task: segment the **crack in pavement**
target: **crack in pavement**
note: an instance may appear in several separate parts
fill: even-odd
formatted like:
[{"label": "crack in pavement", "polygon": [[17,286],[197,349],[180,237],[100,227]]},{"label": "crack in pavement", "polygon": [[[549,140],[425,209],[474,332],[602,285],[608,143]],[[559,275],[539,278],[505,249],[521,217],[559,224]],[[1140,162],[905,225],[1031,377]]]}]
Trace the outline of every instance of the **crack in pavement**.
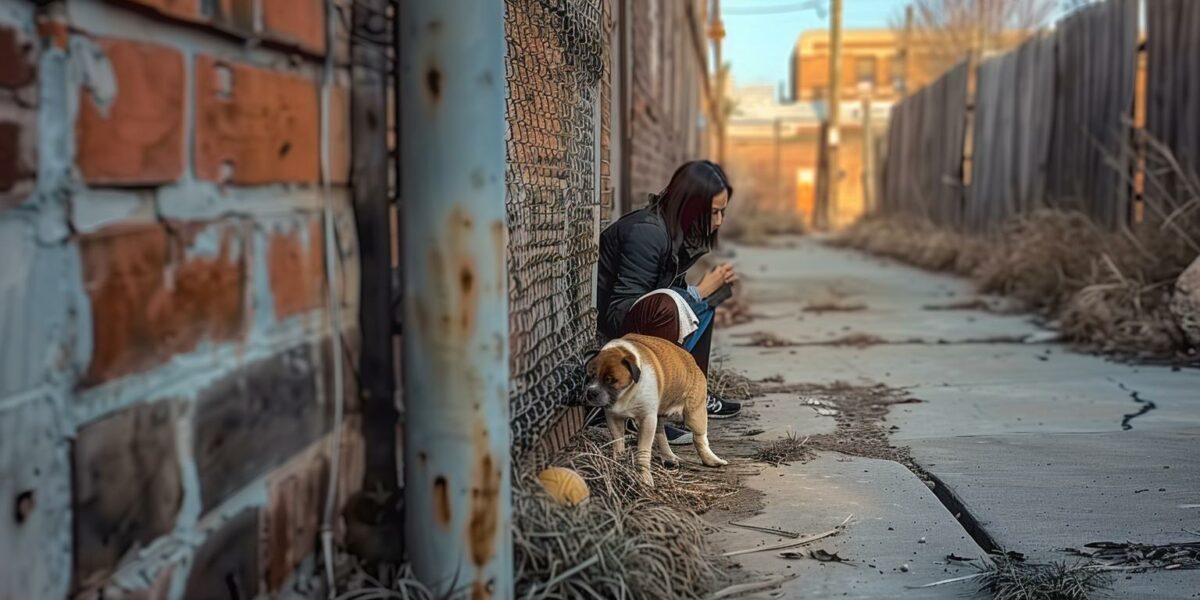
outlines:
[{"label": "crack in pavement", "polygon": [[1108,380],[1117,384],[1120,389],[1127,392],[1134,401],[1140,405],[1140,409],[1138,411],[1124,415],[1121,422],[1122,429],[1127,431],[1132,429],[1131,421],[1157,408],[1156,403],[1141,397],[1140,392],[1130,389],[1123,383],[1109,377]]}]

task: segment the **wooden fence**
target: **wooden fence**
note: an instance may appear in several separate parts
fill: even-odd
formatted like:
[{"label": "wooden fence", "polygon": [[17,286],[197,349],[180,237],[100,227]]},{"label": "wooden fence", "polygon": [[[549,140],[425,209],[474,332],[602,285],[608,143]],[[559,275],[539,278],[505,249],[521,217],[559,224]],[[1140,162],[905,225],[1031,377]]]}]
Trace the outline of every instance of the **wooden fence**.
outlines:
[{"label": "wooden fence", "polygon": [[[1146,131],[1167,148],[1178,163],[1178,169],[1193,175],[1200,173],[1200,110],[1196,109],[1200,96],[1200,3],[1195,0],[1150,0],[1147,7],[1147,81]],[[1164,186],[1164,190],[1153,190],[1179,199],[1191,199],[1198,191],[1184,189],[1174,175],[1176,167],[1164,164],[1165,169],[1158,179],[1147,184]]]},{"label": "wooden fence", "polygon": [[888,159],[884,166],[881,210],[916,214],[940,224],[958,223],[961,218],[963,139],[965,127],[968,74],[967,63],[962,63],[893,109],[887,144]]},{"label": "wooden fence", "polygon": [[[972,71],[964,64],[948,72],[937,81],[894,106],[891,117],[882,186],[881,211],[928,218],[939,225],[972,231],[990,230],[1015,215],[1047,206],[1082,210],[1106,226],[1115,227],[1128,222],[1134,161],[1129,124],[1132,119],[1137,60],[1138,0],[1106,0],[1075,12],[1049,33],[1037,35],[1010,52],[984,60]],[[1173,4],[1180,12],[1197,12],[1191,0],[1147,0],[1151,3]],[[1193,29],[1175,42],[1179,44],[1200,41],[1200,29]],[[964,147],[970,147],[969,176],[964,183]]]}]

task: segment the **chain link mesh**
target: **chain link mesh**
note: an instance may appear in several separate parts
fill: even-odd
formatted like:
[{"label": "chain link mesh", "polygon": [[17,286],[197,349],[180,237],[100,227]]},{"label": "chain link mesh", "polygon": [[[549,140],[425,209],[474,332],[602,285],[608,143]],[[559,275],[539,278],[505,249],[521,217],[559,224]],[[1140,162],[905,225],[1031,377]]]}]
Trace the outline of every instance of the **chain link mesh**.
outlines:
[{"label": "chain link mesh", "polygon": [[601,5],[597,0],[506,0],[508,158],[506,172],[509,231],[508,266],[509,270],[512,428],[514,451],[519,455],[532,448],[582,384],[579,357],[594,341],[595,321],[592,274],[598,257],[599,181],[598,84],[604,72],[606,46]]}]

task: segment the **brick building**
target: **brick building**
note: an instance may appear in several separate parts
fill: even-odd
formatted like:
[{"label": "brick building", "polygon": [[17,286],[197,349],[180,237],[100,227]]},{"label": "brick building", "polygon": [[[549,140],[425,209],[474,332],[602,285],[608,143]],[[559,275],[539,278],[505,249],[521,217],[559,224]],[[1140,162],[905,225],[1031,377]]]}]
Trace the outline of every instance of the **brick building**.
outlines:
[{"label": "brick building", "polygon": [[620,47],[631,53],[630,60],[617,61],[618,79],[625,88],[622,97],[625,113],[617,128],[629,137],[625,145],[627,186],[620,208],[626,210],[643,205],[648,194],[659,192],[665,187],[676,167],[688,160],[708,158],[714,146],[713,110],[716,106],[714,90],[710,89],[706,30],[708,19],[706,0],[614,0],[624,5],[627,21],[623,26],[626,40]]},{"label": "brick building", "polygon": [[[4,0],[0,5],[0,316],[0,493],[10,510],[0,524],[0,598],[102,598],[229,597],[231,588],[246,597],[283,588],[301,562],[313,555],[330,467],[334,365],[325,270],[324,206],[333,206],[349,350],[355,350],[357,248],[348,200],[348,72],[338,68],[326,103],[320,85],[326,52],[347,64],[346,46],[327,48],[322,0],[173,0],[35,2]],[[339,498],[345,500],[363,477],[355,390],[348,388]],[[329,150],[328,190],[322,188],[321,149]],[[321,136],[321,110],[328,110],[329,134]]]},{"label": "brick building", "polygon": [[[339,0],[340,18],[327,17],[324,0],[0,0],[0,387],[0,494],[13,516],[0,521],[0,598],[243,598],[295,589],[296,573],[314,565],[332,455],[335,351],[327,267],[333,268],[348,357],[337,496],[339,505],[361,486],[364,468],[357,369],[360,256],[351,197],[351,56],[346,20],[352,2]],[[703,1],[607,0],[601,6],[601,73],[595,89],[594,149],[562,148],[567,122],[543,130],[539,105],[510,102],[509,120],[527,119],[512,139],[542,146],[521,160],[549,191],[580,156],[595,161],[595,176],[576,191],[599,209],[586,223],[572,223],[572,235],[586,235],[664,186],[677,163],[705,155],[710,133]],[[523,57],[530,73],[575,60],[549,49],[544,57]],[[553,433],[561,440],[579,426],[577,412]],[[545,92],[528,74],[521,89],[533,95]],[[335,237],[326,237],[325,208],[330,207]],[[325,42],[331,19],[335,43]],[[510,10],[510,25],[525,17]]]}]

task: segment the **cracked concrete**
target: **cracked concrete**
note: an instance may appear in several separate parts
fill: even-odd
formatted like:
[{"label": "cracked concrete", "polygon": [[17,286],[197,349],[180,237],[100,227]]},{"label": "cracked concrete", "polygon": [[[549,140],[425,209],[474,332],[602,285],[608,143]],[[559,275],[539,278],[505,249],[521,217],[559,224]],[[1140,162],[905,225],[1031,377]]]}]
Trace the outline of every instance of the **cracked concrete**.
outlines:
[{"label": "cracked concrete", "polygon": [[[995,543],[1040,560],[1075,560],[1057,549],[1094,541],[1176,542],[1200,527],[1200,465],[1192,458],[1200,442],[1200,371],[1120,364],[1041,340],[1054,337],[1028,315],[995,313],[979,303],[969,281],[930,273],[854,252],[828,248],[811,239],[800,239],[783,248],[738,248],[734,261],[746,281],[756,321],[717,331],[717,342],[734,366],[756,379],[779,375],[785,383],[880,383],[902,389],[925,402],[893,406],[887,418],[893,443],[910,446],[916,464],[945,485],[938,495],[955,498]],[[855,476],[862,460],[826,453],[812,463],[765,471],[748,484],[766,492],[766,509],[754,522],[814,533],[836,523],[832,513],[871,511],[886,518],[912,514],[912,503],[937,502],[917,520],[941,531],[966,531],[918,477],[902,467],[888,488]],[[952,576],[921,565],[906,573],[887,571],[867,577],[863,570],[807,561],[785,561],[765,553],[748,556],[746,567],[775,574],[802,573],[786,590],[810,597],[963,597],[972,586],[945,586],[915,594],[903,587]],[[831,430],[833,420],[816,414],[793,394],[776,394],[753,403],[765,441],[792,431],[807,435]],[[1200,571],[1121,574],[1115,582],[1115,597],[1200,598]],[[849,528],[836,545],[857,562],[880,562],[907,552],[933,561],[915,542],[860,526]],[[737,346],[757,330],[809,345],[774,348]],[[861,347],[827,345],[851,332],[877,336],[885,343]],[[855,311],[805,312],[805,305],[832,302],[866,307]],[[726,532],[729,540],[758,539],[753,532]],[[937,311],[928,307],[962,303],[975,308]],[[969,548],[956,553],[982,550],[969,536]],[[854,494],[844,493],[851,480]]]}]

